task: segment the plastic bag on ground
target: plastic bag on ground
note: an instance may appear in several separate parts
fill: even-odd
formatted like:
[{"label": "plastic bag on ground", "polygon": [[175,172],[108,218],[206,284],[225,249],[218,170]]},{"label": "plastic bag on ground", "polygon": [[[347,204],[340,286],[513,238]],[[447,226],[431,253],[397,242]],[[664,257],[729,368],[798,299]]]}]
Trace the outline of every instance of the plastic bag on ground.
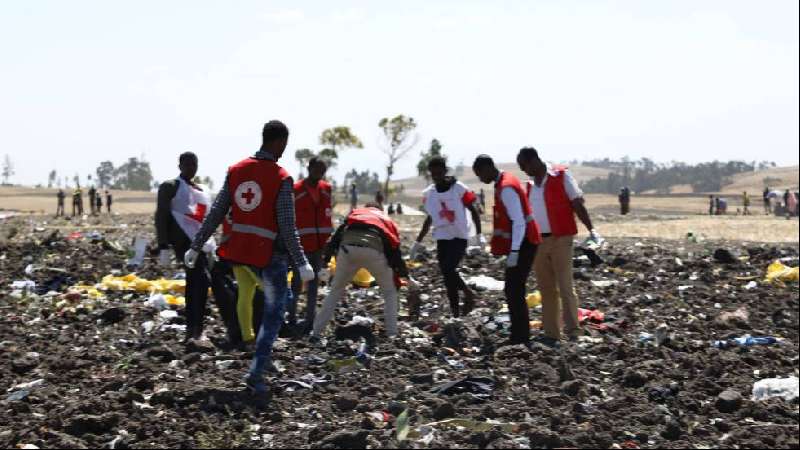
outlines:
[{"label": "plastic bag on ground", "polygon": [[497,280],[491,277],[483,275],[471,277],[465,281],[469,286],[473,286],[480,289],[481,288],[491,291],[503,291],[505,283],[501,280]]},{"label": "plastic bag on ground", "polygon": [[765,282],[781,284],[787,282],[797,282],[800,278],[800,268],[797,267],[793,268],[786,266],[779,261],[776,261],[769,266],[768,267]]},{"label": "plastic bag on ground", "polygon": [[761,380],[755,383],[753,387],[752,398],[753,401],[760,401],[767,400],[771,398],[780,397],[789,402],[797,399],[800,393],[800,379],[793,376],[788,378],[773,378]]},{"label": "plastic bag on ground", "polygon": [[133,257],[128,260],[127,264],[130,266],[141,266],[143,263],[147,246],[149,243],[149,239],[142,237],[137,237],[134,242],[133,251],[134,253]]}]

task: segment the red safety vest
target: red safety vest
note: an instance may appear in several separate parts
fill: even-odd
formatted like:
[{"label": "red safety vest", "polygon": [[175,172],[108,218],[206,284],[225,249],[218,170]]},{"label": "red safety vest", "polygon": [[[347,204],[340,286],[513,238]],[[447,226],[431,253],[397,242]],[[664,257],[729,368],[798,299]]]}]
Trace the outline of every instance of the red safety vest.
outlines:
[{"label": "red safety vest", "polygon": [[333,232],[332,213],[332,186],[321,179],[318,184],[320,196],[316,204],[305,181],[301,180],[294,184],[294,193],[296,220],[299,235],[305,253],[311,253],[323,249]]},{"label": "red safety vest", "polygon": [[400,235],[396,225],[384,212],[375,208],[363,208],[353,210],[347,218],[347,225],[359,224],[371,226],[379,230],[388,238],[393,249],[397,249],[400,245]]},{"label": "red safety vest", "polygon": [[503,172],[495,187],[494,222],[494,230],[491,242],[491,250],[494,255],[499,256],[510,254],[512,249],[512,222],[505,206],[502,201],[502,191],[506,188],[511,188],[518,194],[523,208],[523,212],[526,222],[526,239],[532,244],[537,244],[541,243],[541,236],[538,226],[533,217],[531,207],[525,192],[519,179],[509,172]]},{"label": "red safety vest", "polygon": [[[567,236],[573,236],[578,233],[578,229],[572,204],[564,186],[564,180],[565,174],[568,169],[567,166],[558,165],[551,167],[557,174],[554,176],[546,175],[549,179],[545,185],[544,198],[547,209],[547,213],[551,229],[551,234],[556,237]],[[528,184],[528,191],[527,195],[530,199],[530,192],[532,188],[532,182]]]},{"label": "red safety vest", "polygon": [[291,176],[286,171],[273,161],[248,158],[231,167],[228,172],[228,190],[232,198],[230,215],[231,221],[229,234],[225,238],[219,250],[219,256],[234,263],[266,268],[272,260],[274,242],[278,234],[276,206],[281,183]]}]

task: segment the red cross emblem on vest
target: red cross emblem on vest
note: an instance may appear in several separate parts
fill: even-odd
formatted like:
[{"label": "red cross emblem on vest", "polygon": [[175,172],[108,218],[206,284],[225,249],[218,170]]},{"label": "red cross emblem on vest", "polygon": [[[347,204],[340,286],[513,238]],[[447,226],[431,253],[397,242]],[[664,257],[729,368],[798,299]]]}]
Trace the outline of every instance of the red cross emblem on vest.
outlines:
[{"label": "red cross emblem on vest", "polygon": [[255,181],[247,181],[238,185],[234,194],[234,200],[236,204],[242,211],[249,212],[255,210],[260,205],[262,198],[262,191],[260,186]]}]

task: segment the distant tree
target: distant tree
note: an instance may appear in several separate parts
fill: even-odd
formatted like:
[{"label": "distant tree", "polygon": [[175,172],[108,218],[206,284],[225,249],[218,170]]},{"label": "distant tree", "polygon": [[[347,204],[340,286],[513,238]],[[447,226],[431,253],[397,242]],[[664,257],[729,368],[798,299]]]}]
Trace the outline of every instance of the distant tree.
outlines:
[{"label": "distant tree", "polygon": [[4,160],[2,171],[3,184],[8,184],[11,177],[15,174],[14,167],[9,155],[6,153]]},{"label": "distant tree", "polygon": [[359,172],[355,169],[353,169],[345,175],[344,182],[342,188],[343,192],[348,193],[351,185],[355,183],[357,192],[364,194],[365,193],[373,193],[381,189],[381,185],[379,177],[377,173],[370,171],[365,171]]},{"label": "distant tree", "polygon": [[428,169],[428,164],[434,157],[443,157],[441,143],[437,139],[433,139],[428,150],[420,153],[421,158],[417,165],[418,175],[424,177],[426,181],[430,182],[430,175]]},{"label": "distant tree", "polygon": [[379,121],[379,126],[383,133],[385,141],[382,151],[388,156],[388,164],[386,168],[386,178],[383,190],[386,194],[385,200],[389,202],[389,187],[396,163],[407,155],[418,142],[418,136],[415,132],[417,125],[413,118],[402,115],[398,115],[393,118],[384,118]]},{"label": "distant tree", "polygon": [[325,161],[329,168],[334,168],[338,166],[338,152],[330,147],[325,149],[321,150],[317,156],[324,161]]},{"label": "distant tree", "polygon": [[305,148],[296,150],[295,154],[295,158],[298,162],[300,167],[300,174],[299,178],[304,178],[303,173],[306,167],[309,160],[315,156],[314,152],[312,150]]},{"label": "distant tree", "polygon": [[57,174],[56,170],[53,170],[49,173],[48,178],[48,182],[47,186],[48,188],[52,188],[56,183],[57,178]]},{"label": "distant tree", "polygon": [[96,179],[98,183],[98,188],[106,188],[110,187],[114,178],[115,169],[113,163],[110,161],[102,161],[96,170]]},{"label": "distant tree", "polygon": [[363,145],[361,141],[352,131],[349,127],[343,126],[339,126],[331,128],[322,131],[319,140],[320,144],[337,152],[349,148],[363,148]]},{"label": "distant tree", "polygon": [[143,160],[138,158],[132,157],[125,163],[114,170],[114,182],[112,187],[115,189],[128,190],[137,190],[150,191],[153,185],[153,178],[149,162]]}]

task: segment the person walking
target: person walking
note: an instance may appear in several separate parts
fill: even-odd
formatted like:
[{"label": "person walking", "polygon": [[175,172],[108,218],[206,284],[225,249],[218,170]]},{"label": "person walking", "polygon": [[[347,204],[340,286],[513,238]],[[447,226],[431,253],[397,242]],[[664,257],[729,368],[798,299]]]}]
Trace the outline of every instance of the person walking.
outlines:
[{"label": "person walking", "polygon": [[[427,217],[410,251],[410,259],[415,259],[424,247],[422,242],[433,225],[433,237],[437,244],[437,257],[440,269],[444,278],[452,316],[456,318],[467,314],[473,309],[475,302],[475,294],[467,285],[458,272],[461,263],[466,254],[470,232],[469,219],[473,221],[477,235],[477,244],[485,249],[486,241],[482,234],[477,196],[464,184],[452,177],[447,176],[448,170],[446,160],[441,157],[435,157],[429,161],[427,168],[433,183],[423,193],[423,202]],[[464,308],[460,308],[460,293],[464,292]]]},{"label": "person walking", "polygon": [[315,320],[311,338],[312,343],[319,342],[323,331],[334,315],[337,306],[354,276],[361,268],[365,268],[377,280],[384,302],[384,325],[386,334],[390,339],[398,335],[397,319],[398,315],[398,290],[401,284],[401,278],[407,279],[410,288],[416,290],[419,285],[410,276],[400,250],[400,234],[397,226],[387,214],[376,203],[370,203],[366,207],[353,210],[336,232],[325,250],[324,259],[325,264],[329,263],[334,254],[336,254],[336,269],[329,294],[325,299],[321,310]]},{"label": "person walking", "polygon": [[492,158],[487,155],[479,155],[474,162],[473,170],[482,183],[495,185],[494,223],[493,235],[490,243],[492,254],[496,256],[506,256],[505,285],[504,290],[511,319],[511,345],[528,344],[530,340],[529,310],[526,301],[526,285],[536,254],[537,246],[542,242],[538,226],[534,219],[525,191],[520,180],[511,173],[498,170]]},{"label": "person walking", "polygon": [[264,292],[264,311],[253,360],[245,380],[247,387],[256,394],[264,394],[269,390],[264,378],[264,371],[272,365],[272,348],[282,325],[287,304],[291,299],[287,278],[290,262],[297,268],[303,282],[310,282],[315,275],[303,252],[295,222],[294,199],[294,182],[288,172],[277,163],[285,152],[290,131],[281,121],[273,120],[263,126],[261,149],[252,157],[246,158],[228,169],[226,179],[208,215],[185,257],[186,267],[194,267],[197,261],[202,259],[201,252],[203,246],[226,217],[230,216],[229,230],[219,248],[219,257],[234,264],[249,266],[260,279]]},{"label": "person walking", "polygon": [[[301,334],[307,334],[311,332],[316,315],[319,278],[319,273],[322,268],[322,260],[324,249],[333,232],[332,211],[332,187],[324,178],[328,168],[327,164],[323,159],[313,158],[308,163],[308,177],[294,184],[294,195],[296,222],[303,250],[314,272],[314,278],[308,282],[306,289],[306,305],[305,320],[302,324]],[[288,307],[288,321],[292,326],[297,324],[297,309],[298,299],[302,291],[303,285],[299,272],[295,271],[292,281],[293,300]]]},{"label": "person walking", "polygon": [[65,212],[64,213],[65,205],[65,200],[66,194],[65,194],[63,189],[59,189],[58,193],[57,194],[57,208],[56,217],[59,217],[64,216]]},{"label": "person walking", "polygon": [[[207,188],[198,184],[193,181],[198,169],[198,158],[193,152],[185,152],[179,156],[179,176],[160,185],[158,191],[155,224],[159,253],[159,265],[164,268],[171,267],[171,253],[174,252],[177,261],[183,261],[185,255],[189,252],[192,241],[200,230],[211,202]],[[236,322],[233,294],[225,285],[224,273],[220,269],[214,267],[214,253],[216,249],[216,242],[212,239],[202,247],[203,254],[194,265],[186,265],[186,318],[187,324],[185,341],[206,340],[203,333],[208,292],[210,286],[228,333],[228,339],[231,344],[239,343],[241,333]]]},{"label": "person walking", "polygon": [[576,215],[589,231],[590,239],[598,243],[602,240],[594,227],[577,183],[565,166],[551,165],[545,163],[533,147],[527,147],[520,150],[517,159],[520,168],[533,179],[528,185],[530,202],[533,214],[542,234],[543,241],[539,246],[534,265],[534,271],[542,296],[543,327],[546,344],[555,345],[562,337],[562,325],[568,337],[576,337],[579,333],[578,310],[578,299],[574,288],[573,275],[573,240],[578,231],[575,215]]}]

